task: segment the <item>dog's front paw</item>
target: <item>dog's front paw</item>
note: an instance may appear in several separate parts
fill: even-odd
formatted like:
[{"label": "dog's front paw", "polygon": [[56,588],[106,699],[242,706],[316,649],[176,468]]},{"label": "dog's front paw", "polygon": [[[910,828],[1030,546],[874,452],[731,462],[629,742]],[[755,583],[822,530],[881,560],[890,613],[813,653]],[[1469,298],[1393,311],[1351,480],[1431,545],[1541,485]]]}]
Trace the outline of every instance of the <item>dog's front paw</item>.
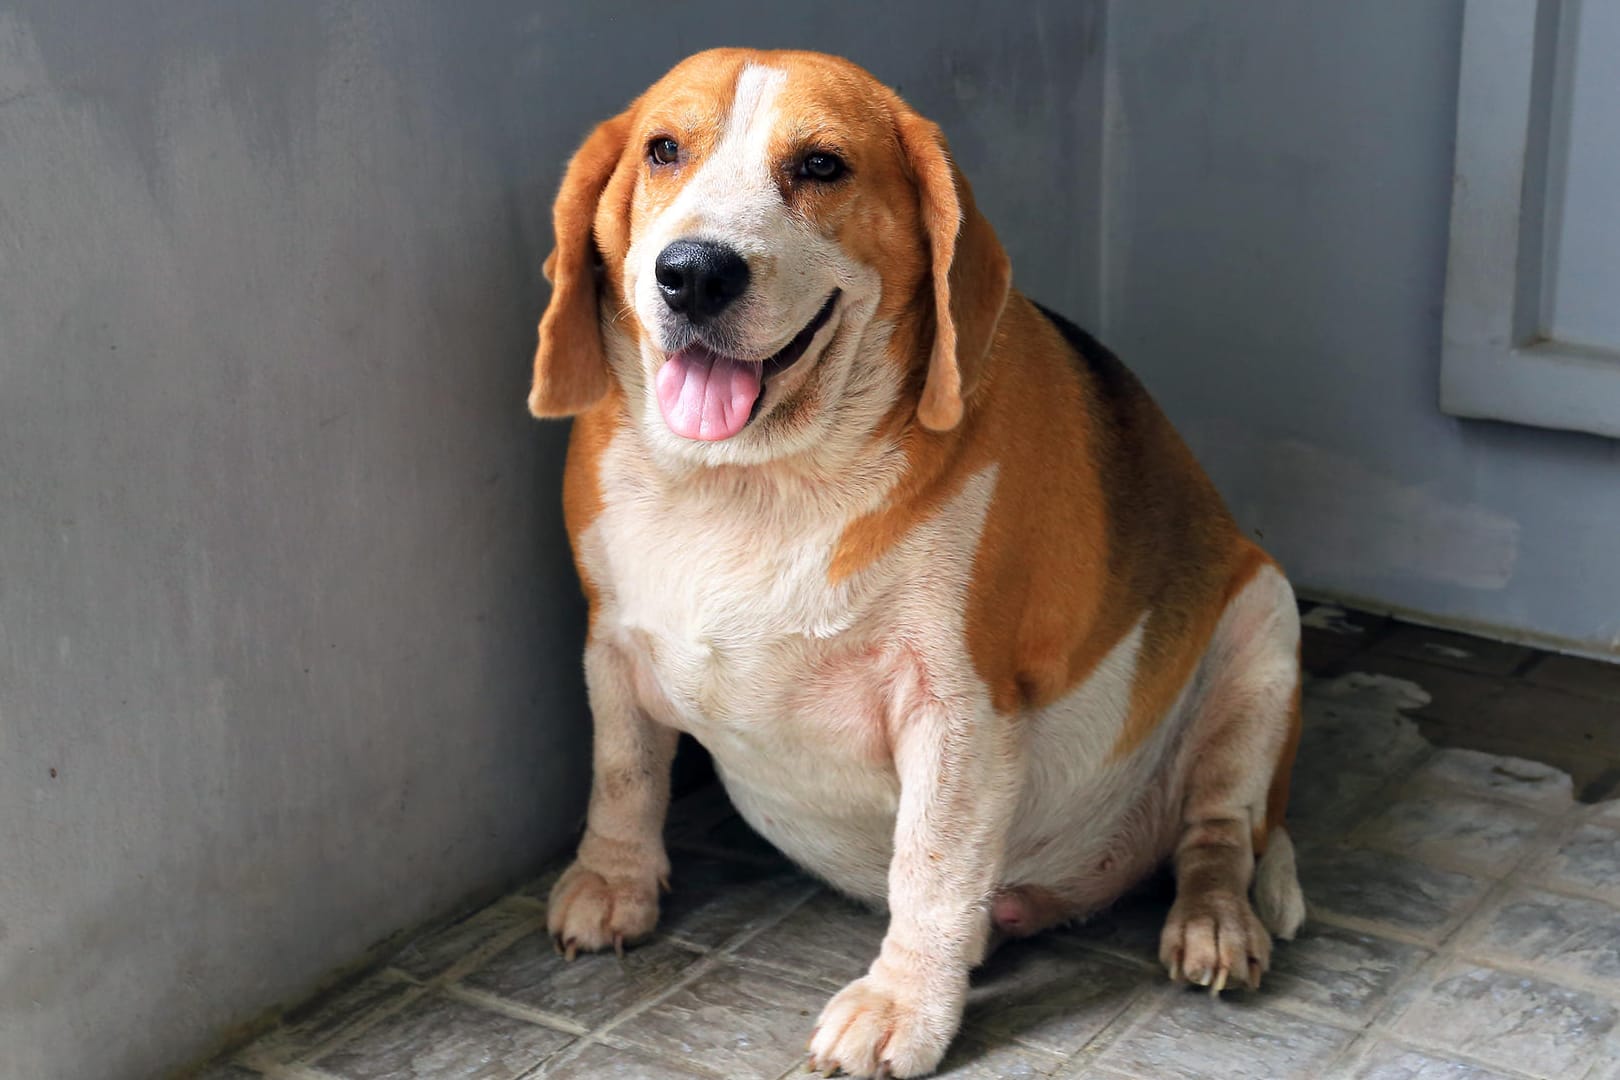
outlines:
[{"label": "dog's front paw", "polygon": [[649,934],[655,926],[659,911],[658,897],[661,881],[659,873],[608,877],[576,861],[563,874],[551,891],[547,914],[548,928],[559,950],[571,961],[578,951],[595,951],[611,946],[621,954],[625,945]]},{"label": "dog's front paw", "polygon": [[831,1074],[837,1069],[852,1077],[920,1077],[933,1071],[941,1061],[960,1022],[962,1005],[959,995],[944,1001],[930,1000],[927,994],[903,985],[903,980],[870,974],[847,985],[824,1008],[810,1043],[809,1068]]},{"label": "dog's front paw", "polygon": [[1208,987],[1216,995],[1230,983],[1246,985],[1258,990],[1262,974],[1269,968],[1271,939],[1246,897],[1219,889],[1177,898],[1161,935],[1160,957],[1172,979]]}]

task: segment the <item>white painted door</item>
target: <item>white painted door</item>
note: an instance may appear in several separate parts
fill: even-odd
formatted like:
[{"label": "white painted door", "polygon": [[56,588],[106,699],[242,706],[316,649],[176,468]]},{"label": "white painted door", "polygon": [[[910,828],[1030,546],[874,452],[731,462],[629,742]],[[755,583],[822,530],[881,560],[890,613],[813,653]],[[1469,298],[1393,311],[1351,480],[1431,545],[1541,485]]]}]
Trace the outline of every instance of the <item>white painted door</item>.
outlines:
[{"label": "white painted door", "polygon": [[1447,412],[1620,436],[1620,0],[1469,0],[1465,20],[1442,375],[1442,403]]}]

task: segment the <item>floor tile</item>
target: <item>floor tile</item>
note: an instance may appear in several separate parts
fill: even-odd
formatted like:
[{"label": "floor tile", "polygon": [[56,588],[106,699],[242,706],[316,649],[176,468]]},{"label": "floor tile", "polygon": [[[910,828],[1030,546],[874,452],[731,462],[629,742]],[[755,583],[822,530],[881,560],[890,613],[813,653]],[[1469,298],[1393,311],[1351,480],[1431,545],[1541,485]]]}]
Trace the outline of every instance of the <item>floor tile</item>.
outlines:
[{"label": "floor tile", "polygon": [[1549,858],[1543,869],[1550,882],[1559,882],[1620,897],[1620,832],[1600,825],[1585,825],[1574,831]]},{"label": "floor tile", "polygon": [[1321,682],[1305,702],[1299,756],[1308,762],[1332,763],[1330,767],[1393,777],[1431,750],[1411,720],[1400,714],[1421,704],[1427,697],[1406,682],[1353,673]]},{"label": "floor tile", "polygon": [[720,1074],[697,1070],[701,1067],[696,1063],[677,1064],[636,1048],[599,1044],[588,1045],[578,1052],[563,1054],[538,1074],[535,1080],[655,1080],[715,1080]]},{"label": "floor tile", "polygon": [[827,992],[776,975],[736,965],[726,965],[708,972],[614,1032],[616,1038],[631,1042],[663,1057],[698,1062],[707,1069],[734,1080],[773,1080],[789,1067],[805,1060],[809,1036],[828,997]]},{"label": "floor tile", "polygon": [[1526,681],[1572,693],[1620,701],[1620,662],[1603,662],[1550,653],[1534,665],[1522,676]]},{"label": "floor tile", "polygon": [[1371,803],[1371,796],[1387,783],[1383,774],[1332,766],[1328,756],[1314,749],[1300,754],[1290,785],[1290,798],[1285,818],[1289,832],[1296,838],[1338,837],[1347,833],[1376,809]]},{"label": "floor tile", "polygon": [[496,995],[551,1015],[593,1028],[632,1005],[669,987],[701,954],[662,939],[631,948],[622,960],[610,952],[580,955],[570,963],[558,954],[546,933],[529,934],[498,954],[461,983],[471,990]]},{"label": "floor tile", "polygon": [[1454,791],[1432,790],[1408,792],[1389,804],[1356,831],[1356,842],[1422,859],[1468,864],[1493,877],[1505,874],[1527,854],[1543,826],[1544,818],[1522,805],[1483,798]]},{"label": "floor tile", "polygon": [[1519,761],[1527,760],[1557,770],[1565,787],[1589,802],[1606,796],[1602,793],[1613,787],[1620,787],[1620,758],[1615,763],[1579,748],[1477,730],[1459,729],[1448,724],[1436,723],[1420,718],[1419,725],[1425,737],[1437,747],[1462,749]]},{"label": "floor tile", "polygon": [[1381,638],[1373,647],[1372,652],[1402,657],[1436,665],[1489,675],[1508,676],[1513,674],[1535,654],[1527,647],[1408,624],[1399,624]]},{"label": "floor tile", "polygon": [[1143,991],[1162,985],[1162,976],[1109,959],[1061,936],[1048,935],[1003,945],[984,968],[974,974],[963,1027],[989,1045],[999,1045],[1012,1038],[1061,1054],[1073,1053],[1087,1044]]},{"label": "floor tile", "polygon": [[1566,810],[1574,797],[1569,776],[1559,770],[1536,761],[1503,757],[1467,749],[1450,748],[1439,750],[1413,773],[1413,784],[1443,783],[1476,792],[1519,801],[1548,810]]},{"label": "floor tile", "polygon": [[348,1080],[437,1080],[451,1076],[461,1080],[513,1080],[573,1041],[575,1037],[438,994],[419,999],[314,1062],[320,1070]]},{"label": "floor tile", "polygon": [[422,980],[431,979],[499,937],[528,928],[543,928],[545,921],[544,911],[533,905],[509,900],[488,907],[447,927],[412,941],[393,957],[389,965]]},{"label": "floor tile", "polygon": [[672,857],[671,893],[663,896],[658,931],[703,947],[714,947],[761,918],[783,911],[817,887],[811,880],[784,866],[771,867],[744,860],[725,859],[678,851]]},{"label": "floor tile", "polygon": [[1345,1080],[1516,1080],[1516,1076],[1481,1067],[1440,1058],[1390,1042],[1378,1041],[1369,1046],[1367,1050],[1359,1055],[1345,1073]]},{"label": "floor tile", "polygon": [[1602,981],[1613,981],[1620,991],[1620,910],[1598,901],[1566,896],[1534,889],[1511,892],[1496,909],[1483,917],[1467,948],[1514,960],[1555,975],[1570,975]]},{"label": "floor tile", "polygon": [[250,1050],[253,1060],[286,1063],[301,1057],[380,1013],[397,1006],[407,998],[422,993],[417,985],[391,972],[383,972],[367,978],[347,989],[294,1010],[287,1015],[282,1026],[258,1040]]},{"label": "floor tile", "polygon": [[1296,1080],[1315,1080],[1354,1037],[1349,1032],[1258,1005],[1246,997],[1214,998],[1203,992],[1190,991],[1170,997],[1164,1007],[1101,1053],[1098,1063],[1133,1075],[1161,1080]]},{"label": "floor tile", "polygon": [[1620,1052],[1620,1015],[1615,1005],[1596,996],[1549,982],[1458,962],[1449,967],[1432,987],[1403,1011],[1395,1025],[1395,1031],[1429,1045],[1457,1051],[1493,1065],[1547,1078],[1580,1077],[1597,1062],[1610,1060]]},{"label": "floor tile", "polygon": [[1262,992],[1280,1001],[1304,1003],[1346,1018],[1347,1022],[1359,1024],[1370,1020],[1398,984],[1431,954],[1426,949],[1335,926],[1307,922],[1294,941],[1278,941],[1273,944],[1272,971],[1264,978]]},{"label": "floor tile", "polygon": [[1473,876],[1436,869],[1391,853],[1356,849],[1315,849],[1301,853],[1301,882],[1311,911],[1335,913],[1390,927],[1427,941],[1438,941],[1460,921],[1483,895],[1487,883]]},{"label": "floor tile", "polygon": [[799,979],[834,990],[865,973],[876,956],[887,925],[886,916],[822,890],[781,922],[750,940],[735,953],[739,958],[772,966]]},{"label": "floor tile", "polygon": [[1061,1059],[1022,1047],[1008,1044],[987,1045],[960,1036],[952,1046],[940,1068],[933,1076],[953,1080],[1040,1080],[1055,1075],[1065,1067]]}]

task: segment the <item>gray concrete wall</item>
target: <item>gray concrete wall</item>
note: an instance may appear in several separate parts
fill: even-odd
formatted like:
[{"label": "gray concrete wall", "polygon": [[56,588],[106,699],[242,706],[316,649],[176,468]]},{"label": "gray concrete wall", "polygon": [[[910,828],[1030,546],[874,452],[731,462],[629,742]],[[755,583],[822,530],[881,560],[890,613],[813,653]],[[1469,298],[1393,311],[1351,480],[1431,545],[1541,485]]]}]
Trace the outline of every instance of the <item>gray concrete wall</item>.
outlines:
[{"label": "gray concrete wall", "polygon": [[530,422],[523,407],[554,184],[576,141],[682,55],[713,44],[805,45],[842,51],[870,64],[947,124],[1027,275],[1070,297],[1093,297],[1095,262],[1054,221],[1095,231],[1097,160],[1072,133],[1101,116],[1083,51],[1096,45],[1095,5],[1037,4],[1011,23],[990,3],[869,5],[438,3],[422,0],[217,3],[201,0],[0,0],[0,1078],[70,1080],[149,1076],[202,1050],[228,1025],[297,994],[380,938],[536,866],[573,832],[585,793],[588,727],[578,667],[582,613],[555,508],[564,426]]},{"label": "gray concrete wall", "polygon": [[1245,524],[1260,533],[1299,583],[1502,633],[1542,635],[1597,652],[1620,653],[1620,442],[1448,417],[1438,409],[1441,309],[1446,259],[1461,15],[1461,0],[1331,2],[1156,0],[1109,5],[1102,333],[1143,376],[1188,437]]},{"label": "gray concrete wall", "polygon": [[230,1024],[299,993],[380,938],[534,866],[572,831],[585,788],[588,730],[578,662],[582,617],[556,508],[563,428],[535,425],[521,407],[561,133],[528,119],[540,56],[523,5],[491,5],[474,17],[434,4],[231,4],[102,0],[0,7],[0,1077],[40,1080],[149,1076],[197,1051]]}]

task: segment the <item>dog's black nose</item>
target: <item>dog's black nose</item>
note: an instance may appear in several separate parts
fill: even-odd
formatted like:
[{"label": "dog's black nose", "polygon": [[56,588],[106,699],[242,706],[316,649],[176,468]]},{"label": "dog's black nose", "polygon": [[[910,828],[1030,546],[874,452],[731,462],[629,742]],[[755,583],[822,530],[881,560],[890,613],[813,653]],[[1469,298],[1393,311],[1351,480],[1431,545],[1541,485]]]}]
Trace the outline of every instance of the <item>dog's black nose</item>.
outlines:
[{"label": "dog's black nose", "polygon": [[655,277],[665,301],[671,309],[696,322],[713,318],[746,290],[750,277],[747,263],[735,250],[717,242],[701,240],[678,240],[668,245],[655,260]]}]

